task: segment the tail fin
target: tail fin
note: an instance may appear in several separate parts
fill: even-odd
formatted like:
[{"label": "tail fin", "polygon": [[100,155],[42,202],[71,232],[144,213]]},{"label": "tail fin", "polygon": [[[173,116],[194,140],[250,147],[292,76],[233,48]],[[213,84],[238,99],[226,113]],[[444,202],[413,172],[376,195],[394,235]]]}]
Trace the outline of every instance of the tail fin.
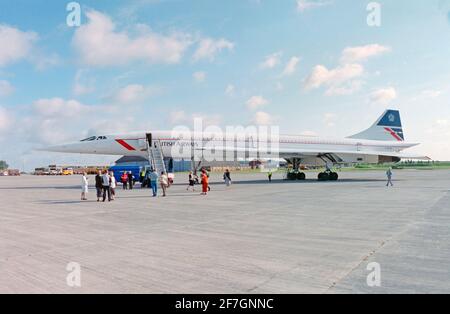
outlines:
[{"label": "tail fin", "polygon": [[400,112],[397,110],[386,110],[380,118],[368,129],[362,132],[355,135],[349,137],[349,138],[358,139],[376,140],[387,141],[404,141],[404,137],[400,115]]}]

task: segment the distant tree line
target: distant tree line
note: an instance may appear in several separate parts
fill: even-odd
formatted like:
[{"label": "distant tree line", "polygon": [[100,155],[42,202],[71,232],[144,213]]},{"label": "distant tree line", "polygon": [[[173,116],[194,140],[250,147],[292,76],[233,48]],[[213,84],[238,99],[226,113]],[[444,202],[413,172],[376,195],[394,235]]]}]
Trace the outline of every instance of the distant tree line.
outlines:
[{"label": "distant tree line", "polygon": [[7,161],[0,160],[0,170],[3,170],[8,169],[9,165],[5,162]]}]

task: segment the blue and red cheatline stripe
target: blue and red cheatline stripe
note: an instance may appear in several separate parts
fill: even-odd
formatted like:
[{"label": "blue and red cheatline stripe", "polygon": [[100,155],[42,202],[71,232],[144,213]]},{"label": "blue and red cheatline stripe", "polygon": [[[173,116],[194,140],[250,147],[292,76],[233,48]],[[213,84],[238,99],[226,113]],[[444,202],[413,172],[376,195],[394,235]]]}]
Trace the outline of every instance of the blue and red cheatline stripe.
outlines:
[{"label": "blue and red cheatline stripe", "polygon": [[385,127],[385,130],[391,134],[397,141],[402,141],[404,140],[403,131],[402,129],[397,129],[393,128]]},{"label": "blue and red cheatline stripe", "polygon": [[136,149],[127,143],[125,140],[121,139],[116,139],[116,143],[117,142],[128,150],[131,151],[135,151]]}]

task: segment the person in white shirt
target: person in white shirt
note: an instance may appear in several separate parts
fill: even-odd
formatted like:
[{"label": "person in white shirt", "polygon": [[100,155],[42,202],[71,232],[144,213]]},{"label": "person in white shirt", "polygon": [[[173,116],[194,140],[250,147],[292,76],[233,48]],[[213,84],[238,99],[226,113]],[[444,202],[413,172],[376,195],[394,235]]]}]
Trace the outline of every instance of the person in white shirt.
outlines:
[{"label": "person in white shirt", "polygon": [[87,196],[88,192],[89,184],[87,176],[87,173],[83,173],[81,187],[82,190],[81,195],[81,200],[83,201],[87,200]]},{"label": "person in white shirt", "polygon": [[107,201],[106,200],[106,195],[108,195],[108,201],[111,201],[111,197],[110,182],[110,177],[108,173],[109,172],[105,170],[103,175],[102,177],[103,195],[103,202]]},{"label": "person in white shirt", "polygon": [[166,197],[166,191],[169,185],[169,182],[167,174],[165,172],[161,172],[161,175],[159,179],[162,191],[163,191],[163,197]]},{"label": "person in white shirt", "polygon": [[110,175],[110,183],[111,199],[114,200],[115,200],[115,190],[117,186],[117,182],[113,172],[111,170]]}]

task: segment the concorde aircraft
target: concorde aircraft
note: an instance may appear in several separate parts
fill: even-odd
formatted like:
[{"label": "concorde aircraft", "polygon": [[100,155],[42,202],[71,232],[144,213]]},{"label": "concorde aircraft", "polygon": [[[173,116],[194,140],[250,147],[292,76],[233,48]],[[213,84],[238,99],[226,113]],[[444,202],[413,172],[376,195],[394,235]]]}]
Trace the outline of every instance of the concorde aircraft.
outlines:
[{"label": "concorde aircraft", "polygon": [[367,163],[371,164],[397,162],[403,158],[408,159],[427,159],[427,157],[408,154],[403,151],[420,144],[406,142],[403,130],[399,110],[386,110],[381,116],[371,127],[364,131],[346,138],[341,138],[295,135],[280,135],[271,133],[262,135],[258,130],[250,130],[227,132],[208,131],[192,132],[185,130],[138,132],[125,134],[91,136],[78,142],[48,147],[42,150],[54,152],[130,156],[142,156],[148,158],[155,169],[160,170],[165,164],[163,160],[172,159],[191,159],[194,166],[198,160],[200,165],[202,160],[211,161],[253,159],[269,159],[280,158],[284,159],[293,166],[293,170],[288,177],[292,179],[304,180],[306,175],[299,170],[301,164],[324,164],[328,170],[319,174],[319,180],[338,180],[338,174],[331,171],[330,165]]}]

